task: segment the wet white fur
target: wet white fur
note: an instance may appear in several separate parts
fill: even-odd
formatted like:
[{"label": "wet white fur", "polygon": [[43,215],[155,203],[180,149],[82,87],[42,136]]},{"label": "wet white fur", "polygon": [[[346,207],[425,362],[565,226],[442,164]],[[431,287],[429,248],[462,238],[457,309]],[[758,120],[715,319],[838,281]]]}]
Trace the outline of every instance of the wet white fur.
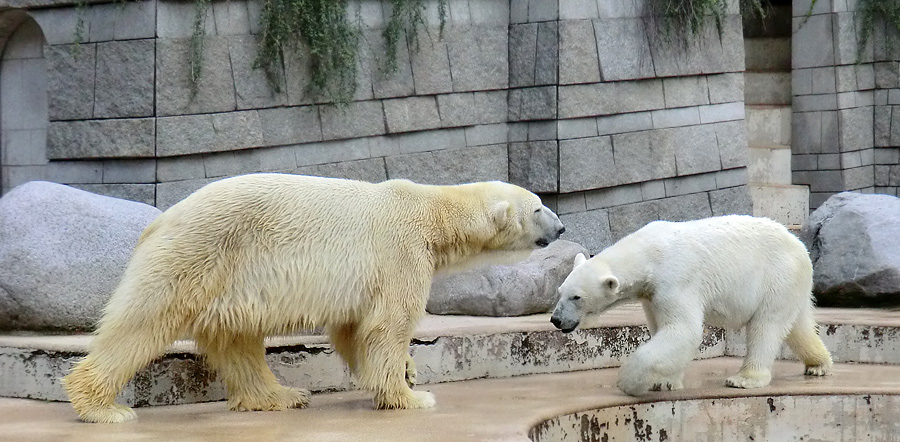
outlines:
[{"label": "wet white fur", "polygon": [[576,258],[576,266],[559,289],[560,297],[553,315],[563,329],[575,327],[583,315],[600,312],[622,302],[641,301],[646,315],[652,339],[639,347],[620,369],[618,387],[628,395],[641,395],[650,390],[680,390],[685,367],[695,356],[702,339],[704,323],[729,329],[746,327],[747,355],[738,374],[727,379],[726,385],[739,388],[754,388],[769,385],[771,367],[785,339],[793,351],[805,363],[807,375],[826,375],[833,362],[817,333],[811,296],[813,270],[805,246],[782,225],[768,219],[733,215],[685,222],[652,222],[585,262],[584,257]]},{"label": "wet white fur", "polygon": [[537,196],[517,186],[499,182],[478,183],[456,186],[426,186],[399,179],[376,184],[347,180],[276,174],[254,174],[213,182],[164,212],[145,230],[118,286],[108,303],[88,356],[63,380],[70,399],[83,420],[93,422],[121,422],[135,418],[134,411],[113,401],[126,382],[177,338],[191,335],[228,388],[228,406],[236,410],[276,410],[307,405],[309,391],[280,386],[265,363],[263,337],[324,325],[334,345],[364,387],[374,393],[378,408],[426,408],[435,405],[432,393],[410,390],[404,378],[409,359],[408,344],[417,320],[422,316],[434,272],[445,267],[460,266],[482,254],[505,250],[530,252],[539,238],[555,239],[562,224]]}]

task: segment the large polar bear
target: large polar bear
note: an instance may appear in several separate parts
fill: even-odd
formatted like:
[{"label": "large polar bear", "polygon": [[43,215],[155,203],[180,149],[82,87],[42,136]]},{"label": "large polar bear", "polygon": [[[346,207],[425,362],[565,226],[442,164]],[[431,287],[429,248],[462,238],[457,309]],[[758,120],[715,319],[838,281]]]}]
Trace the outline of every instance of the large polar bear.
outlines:
[{"label": "large polar bear", "polygon": [[746,328],[747,354],[739,373],[726,379],[726,385],[739,388],[755,388],[768,385],[771,379],[771,367],[785,339],[796,355],[806,364],[806,375],[822,376],[828,373],[833,361],[817,333],[811,297],[813,268],[804,245],[783,226],[771,220],[747,216],[734,215],[684,222],[655,221],[627,236],[589,260],[582,255],[576,256],[575,267],[559,289],[560,298],[550,320],[566,333],[574,330],[585,314],[601,312],[615,305],[630,301],[641,301],[652,339],[639,347],[620,369],[618,387],[627,394],[637,396],[652,390],[681,390],[684,369],[696,354],[702,339],[704,323],[730,329]]},{"label": "large polar bear", "polygon": [[432,393],[411,390],[405,379],[409,342],[418,319],[423,315],[433,274],[438,270],[465,265],[466,261],[488,254],[491,259],[503,257],[506,250],[519,259],[557,239],[564,230],[557,216],[532,193],[508,183],[490,182],[448,186],[419,185],[403,179],[376,183],[281,174],[254,174],[221,180],[207,185],[161,214],[143,233],[119,285],[108,302],[88,355],[63,379],[67,393],[82,420],[93,422],[121,422],[136,418],[133,409],[113,403],[115,396],[130,378],[180,336],[193,336],[209,364],[226,383],[229,407],[234,410],[276,410],[307,405],[310,391],[281,386],[265,363],[264,336],[324,325],[334,346],[364,388],[374,392],[378,409],[427,408],[435,405]]}]

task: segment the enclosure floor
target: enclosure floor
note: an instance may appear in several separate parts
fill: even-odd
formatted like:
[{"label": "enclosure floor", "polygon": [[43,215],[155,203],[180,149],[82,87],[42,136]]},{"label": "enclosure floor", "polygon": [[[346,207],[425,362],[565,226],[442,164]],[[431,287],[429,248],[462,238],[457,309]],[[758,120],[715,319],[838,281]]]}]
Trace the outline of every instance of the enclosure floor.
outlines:
[{"label": "enclosure floor", "polygon": [[[0,398],[0,439],[12,441],[220,441],[268,442],[273,441],[392,441],[528,441],[528,430],[542,420],[571,412],[640,402],[619,392],[614,386],[618,368],[568,373],[465,381],[418,387],[436,394],[438,405],[434,410],[392,411],[373,411],[370,394],[357,391],[313,395],[310,408],[276,412],[229,412],[223,402],[138,408],[138,421],[121,424],[82,424],[68,403],[53,403],[21,399]],[[660,393],[647,397],[642,401],[751,396],[862,394],[900,394],[900,367],[862,364],[837,364],[833,376],[814,378],[801,376],[802,366],[799,362],[779,361],[774,368],[775,378],[769,387],[752,391],[724,388],[723,383],[725,377],[739,368],[741,361],[735,357],[692,362],[687,374],[684,391]]]}]

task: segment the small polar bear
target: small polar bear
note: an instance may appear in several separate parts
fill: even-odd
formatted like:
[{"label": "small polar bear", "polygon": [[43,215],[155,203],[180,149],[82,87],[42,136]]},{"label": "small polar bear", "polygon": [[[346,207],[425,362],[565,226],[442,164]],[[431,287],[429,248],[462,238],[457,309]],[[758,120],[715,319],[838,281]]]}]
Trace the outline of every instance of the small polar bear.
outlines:
[{"label": "small polar bear", "polygon": [[726,379],[726,386],[741,388],[758,388],[770,384],[772,365],[785,339],[792,350],[805,363],[807,375],[824,376],[831,370],[832,358],[817,333],[811,296],[813,269],[805,246],[783,226],[769,219],[738,215],[733,215],[683,222],[655,221],[627,236],[589,260],[582,255],[576,257],[573,270],[558,290],[560,297],[550,320],[556,327],[567,333],[575,329],[585,314],[601,312],[621,303],[639,300],[646,315],[651,339],[640,347],[620,368],[618,386],[626,394],[637,396],[651,391],[683,389],[683,371],[696,354],[702,339],[704,323],[728,329],[746,328],[747,354],[739,373]]},{"label": "small polar bear", "polygon": [[432,393],[412,390],[416,372],[407,349],[417,321],[424,313],[434,272],[464,266],[473,261],[519,259],[559,238],[565,229],[557,217],[534,193],[503,181],[446,186],[421,185],[403,179],[376,183],[282,174],[254,174],[220,180],[202,188],[160,215],[142,234],[121,281],[108,302],[88,355],[64,379],[65,390],[82,421],[118,423],[136,418],[133,409],[113,403],[116,395],[132,376],[182,335],[194,338],[205,359],[226,385],[230,410],[277,410],[307,406],[310,391],[281,386],[265,362],[264,336],[320,326],[325,327],[334,346],[364,388],[374,392],[377,409],[430,408],[436,404]]}]

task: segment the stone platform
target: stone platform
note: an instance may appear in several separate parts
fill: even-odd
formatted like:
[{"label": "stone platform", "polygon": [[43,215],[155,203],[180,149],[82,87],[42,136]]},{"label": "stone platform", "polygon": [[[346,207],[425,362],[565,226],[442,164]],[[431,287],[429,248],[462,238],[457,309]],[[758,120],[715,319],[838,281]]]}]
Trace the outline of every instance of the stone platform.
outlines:
[{"label": "stone platform", "polygon": [[[435,410],[388,412],[371,410],[371,395],[357,390],[323,336],[309,335],[270,339],[267,360],[282,382],[315,390],[310,409],[271,413],[231,413],[222,402],[199,404],[224,398],[224,389],[203,367],[190,342],[179,342],[132,381],[119,400],[135,405],[196,404],[138,408],[139,421],[120,425],[81,425],[69,404],[0,397],[0,434],[15,440],[207,440],[227,438],[231,440],[443,440],[540,441],[599,440],[605,434],[613,440],[660,440],[659,429],[665,428],[671,440],[704,440],[687,422],[711,421],[699,427],[725,435],[732,424],[738,433],[756,435],[758,440],[795,440],[839,426],[835,436],[822,440],[858,440],[867,434],[886,441],[900,433],[900,383],[900,314],[874,310],[818,309],[822,337],[838,362],[833,377],[804,378],[799,362],[781,361],[776,364],[772,386],[751,391],[724,388],[724,378],[739,368],[744,345],[740,334],[708,329],[700,357],[689,367],[683,391],[660,393],[640,399],[630,398],[615,390],[616,367],[647,335],[639,306],[625,306],[598,317],[584,329],[566,336],[552,328],[546,315],[516,318],[426,317],[410,347],[419,368],[420,388],[436,393],[439,405]],[[0,395],[64,401],[58,380],[89,345],[90,336],[5,336],[0,337]],[[628,419],[628,427],[612,425],[617,416]],[[724,410],[713,420],[708,410]],[[659,413],[660,406],[673,414]]]}]

